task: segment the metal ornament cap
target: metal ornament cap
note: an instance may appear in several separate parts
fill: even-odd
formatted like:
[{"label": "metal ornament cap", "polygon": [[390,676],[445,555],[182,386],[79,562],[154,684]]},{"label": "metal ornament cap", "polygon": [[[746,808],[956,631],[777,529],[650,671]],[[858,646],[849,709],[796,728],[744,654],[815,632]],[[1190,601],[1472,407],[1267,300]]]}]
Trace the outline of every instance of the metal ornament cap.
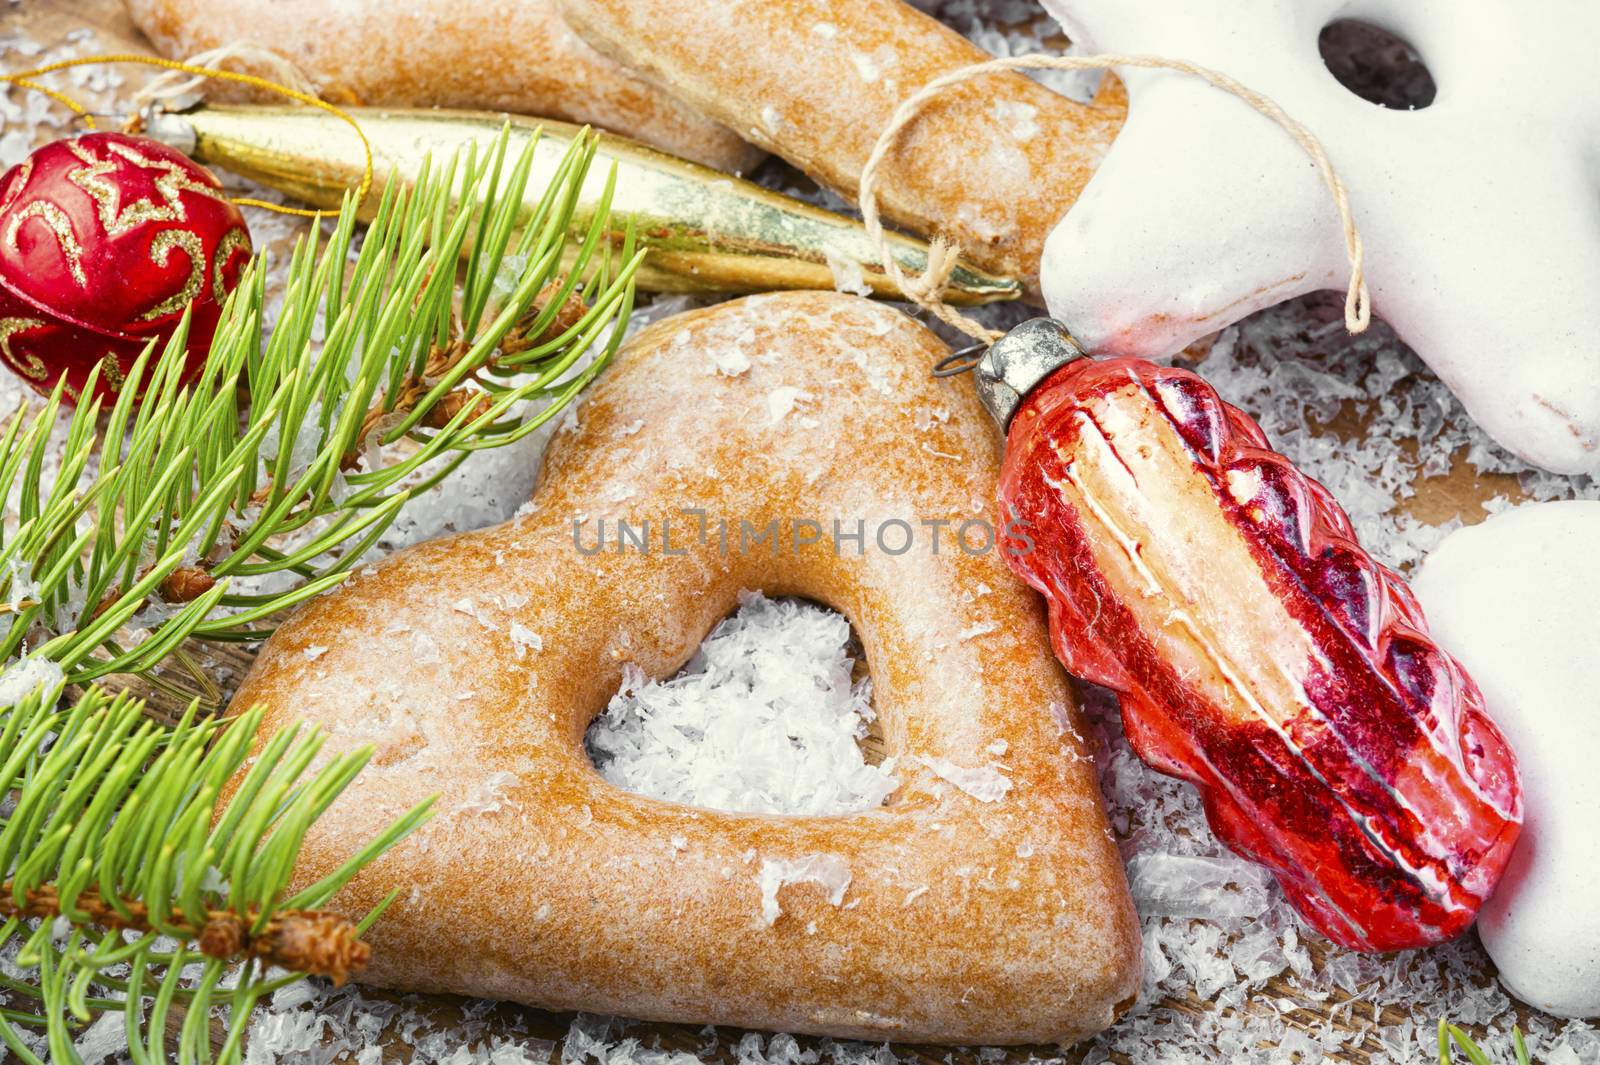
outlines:
[{"label": "metal ornament cap", "polygon": [[1040,316],[1017,325],[989,347],[976,366],[976,386],[980,400],[1003,434],[1008,431],[1011,419],[1024,397],[1040,382],[1058,368],[1076,360],[1088,357],[1061,322],[1051,318]]}]

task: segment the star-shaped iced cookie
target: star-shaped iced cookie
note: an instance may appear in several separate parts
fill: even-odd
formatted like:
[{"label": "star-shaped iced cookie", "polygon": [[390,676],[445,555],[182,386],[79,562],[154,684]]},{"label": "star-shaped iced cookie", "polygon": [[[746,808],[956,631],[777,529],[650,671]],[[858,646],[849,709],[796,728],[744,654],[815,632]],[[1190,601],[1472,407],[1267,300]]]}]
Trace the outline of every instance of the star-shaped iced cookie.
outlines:
[{"label": "star-shaped iced cookie", "polygon": [[[1163,55],[1212,67],[1271,97],[1318,135],[1346,183],[1364,241],[1375,308],[1459,396],[1469,412],[1497,441],[1529,461],[1555,471],[1600,473],[1600,95],[1592,56],[1600,39],[1600,5],[1588,0],[1545,0],[1535,11],[1512,0],[1415,0],[1403,5],[1356,0],[1043,0],[1074,40],[1091,51]],[[1151,356],[1167,354],[1258,309],[1310,290],[1344,287],[1348,269],[1337,213],[1308,156],[1283,131],[1244,102],[1181,73],[1126,69],[1130,117],[1097,173],[1046,243],[1041,281],[1050,309],[1091,350]],[[1334,18],[1361,18],[1401,36],[1419,52],[1439,88],[1433,104],[1418,110],[1388,110],[1358,97],[1335,80],[1319,56],[1318,33]]]}]

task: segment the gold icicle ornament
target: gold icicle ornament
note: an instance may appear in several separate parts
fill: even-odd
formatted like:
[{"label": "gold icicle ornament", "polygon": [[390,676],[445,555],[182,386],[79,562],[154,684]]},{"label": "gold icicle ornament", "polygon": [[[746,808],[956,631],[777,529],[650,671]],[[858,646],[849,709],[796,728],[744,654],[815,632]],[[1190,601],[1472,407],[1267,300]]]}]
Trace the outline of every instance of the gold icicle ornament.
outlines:
[{"label": "gold icicle ornament", "polygon": [[[612,236],[619,244],[630,221],[647,255],[636,277],[640,289],[659,292],[744,293],[791,289],[830,289],[857,279],[876,295],[893,298],[903,295],[882,268],[877,248],[860,222],[612,134],[598,134],[598,149],[570,226],[580,237],[590,224],[613,165],[617,174],[611,207]],[[203,164],[224,168],[317,207],[333,209],[362,178],[361,156],[352,149],[350,131],[340,119],[315,109],[279,106],[206,104],[180,112],[153,111],[144,115],[146,133],[175,146]],[[537,138],[526,208],[531,214],[536,198],[553,178],[580,128],[566,123],[522,116],[426,109],[351,108],[373,151],[374,188],[363,204],[363,215],[375,211],[387,181],[415,182],[428,158],[441,163],[471,140],[484,150],[509,125],[508,159],[516,157],[529,140]],[[1020,282],[959,262],[944,295],[950,303],[972,305],[1020,298]],[[896,233],[888,242],[906,276],[920,275],[927,264],[928,244]]]}]

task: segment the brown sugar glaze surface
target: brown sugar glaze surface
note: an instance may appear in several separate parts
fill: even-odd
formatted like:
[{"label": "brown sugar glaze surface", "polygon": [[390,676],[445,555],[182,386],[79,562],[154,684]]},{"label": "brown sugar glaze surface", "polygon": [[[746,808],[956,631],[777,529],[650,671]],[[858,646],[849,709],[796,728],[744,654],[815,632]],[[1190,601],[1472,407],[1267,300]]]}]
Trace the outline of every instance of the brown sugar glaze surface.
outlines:
[{"label": "brown sugar glaze surface", "polygon": [[[1107,1026],[1140,984],[1138,927],[1067,681],[1052,658],[1039,601],[990,550],[876,550],[870,530],[887,520],[984,518],[990,506],[1001,449],[968,384],[928,377],[945,346],[895,310],[831,292],[750,297],[662,322],[628,344],[548,450],[543,484],[522,516],[495,528],[423,544],[390,557],[294,616],[267,645],[236,703],[270,705],[269,727],[303,718],[329,731],[329,752],[374,743],[377,757],[308,838],[299,878],[317,878],[414,802],[439,793],[439,815],[355,880],[337,902],[358,913],[398,886],[400,899],[373,931],[371,982],[649,1018],[923,1042],[1068,1042]],[[586,726],[616,690],[629,661],[656,678],[674,673],[745,588],[814,598],[841,610],[857,629],[872,671],[876,708],[901,787],[881,810],[819,818],[731,814],[624,794],[598,777],[581,747]],[[866,522],[869,549],[717,547],[718,518]],[[573,520],[590,548],[600,520],[640,522],[673,519],[674,554],[576,550]],[[842,895],[803,879],[764,895],[762,879],[814,860],[850,877]],[[1010,785],[989,802],[949,782],[934,770],[973,769]],[[702,508],[714,531],[702,547],[680,508]]]}]

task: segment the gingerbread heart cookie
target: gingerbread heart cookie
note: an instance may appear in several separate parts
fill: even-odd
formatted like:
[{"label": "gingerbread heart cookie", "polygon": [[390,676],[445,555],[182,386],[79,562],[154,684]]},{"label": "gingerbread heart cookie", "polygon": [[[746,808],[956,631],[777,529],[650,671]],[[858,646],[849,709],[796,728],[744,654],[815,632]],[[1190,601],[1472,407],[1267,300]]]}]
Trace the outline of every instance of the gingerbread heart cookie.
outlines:
[{"label": "gingerbread heart cookie", "polygon": [[[495,528],[426,543],[395,555],[299,612],[267,644],[237,703],[270,705],[268,728],[302,718],[328,731],[328,751],[375,743],[378,756],[306,838],[300,877],[317,878],[396,813],[437,792],[438,816],[358,876],[339,901],[357,913],[399,888],[399,900],[372,931],[374,983],[658,1019],[922,1042],[1030,1043],[1074,1040],[1108,1025],[1139,988],[1139,930],[1067,681],[1053,660],[1039,603],[1007,570],[986,522],[1000,448],[969,386],[928,376],[944,345],[896,310],[830,292],[746,298],[664,321],[629,343],[548,453],[542,486],[518,518]],[[880,809],[823,817],[738,814],[684,806],[626,793],[601,779],[583,752],[585,728],[616,690],[629,662],[658,678],[679,669],[744,588],[814,598],[842,611],[858,632],[873,674],[876,709],[901,785]]]}]

